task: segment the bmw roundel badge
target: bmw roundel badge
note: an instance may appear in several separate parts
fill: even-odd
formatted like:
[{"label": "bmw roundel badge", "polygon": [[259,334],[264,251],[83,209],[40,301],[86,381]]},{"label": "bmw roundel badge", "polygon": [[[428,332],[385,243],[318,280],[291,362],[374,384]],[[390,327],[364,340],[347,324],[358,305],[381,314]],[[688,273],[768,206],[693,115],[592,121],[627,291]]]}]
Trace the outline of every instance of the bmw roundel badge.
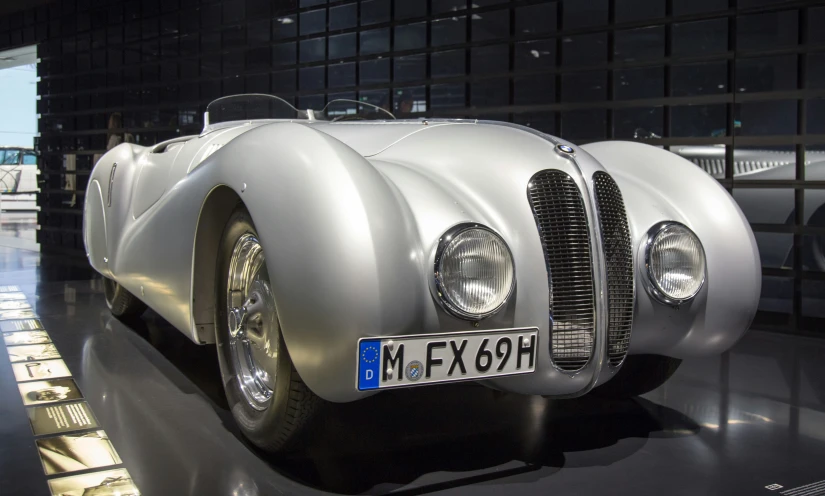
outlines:
[{"label": "bmw roundel badge", "polygon": [[413,381],[417,381],[422,377],[424,370],[423,364],[420,361],[414,360],[407,364],[405,371],[405,375],[408,380]]},{"label": "bmw roundel badge", "polygon": [[558,144],[556,147],[557,152],[564,154],[570,155],[574,155],[574,150],[571,146],[563,144]]}]

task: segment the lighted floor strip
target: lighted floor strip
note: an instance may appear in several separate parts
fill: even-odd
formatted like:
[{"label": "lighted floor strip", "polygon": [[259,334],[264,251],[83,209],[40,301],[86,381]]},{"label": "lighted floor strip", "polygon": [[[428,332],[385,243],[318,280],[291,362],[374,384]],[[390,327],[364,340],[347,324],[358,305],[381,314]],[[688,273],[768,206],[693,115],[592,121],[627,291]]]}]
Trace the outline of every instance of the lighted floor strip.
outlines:
[{"label": "lighted floor strip", "polygon": [[52,495],[99,493],[140,495],[127,470],[119,466],[122,462],[107,434],[102,429],[48,333],[19,286],[0,286],[0,330],[30,423],[41,462]]}]

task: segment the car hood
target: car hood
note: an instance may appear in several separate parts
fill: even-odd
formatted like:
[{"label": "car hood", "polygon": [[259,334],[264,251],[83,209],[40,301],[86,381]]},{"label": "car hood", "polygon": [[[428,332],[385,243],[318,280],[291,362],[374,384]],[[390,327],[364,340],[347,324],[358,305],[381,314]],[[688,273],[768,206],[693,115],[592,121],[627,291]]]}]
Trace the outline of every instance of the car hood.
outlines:
[{"label": "car hood", "polygon": [[370,157],[378,154],[408,137],[419,132],[441,126],[460,125],[474,125],[478,121],[472,120],[420,120],[374,121],[340,122],[317,122],[305,124],[316,130],[324,133],[342,142],[363,156]]}]

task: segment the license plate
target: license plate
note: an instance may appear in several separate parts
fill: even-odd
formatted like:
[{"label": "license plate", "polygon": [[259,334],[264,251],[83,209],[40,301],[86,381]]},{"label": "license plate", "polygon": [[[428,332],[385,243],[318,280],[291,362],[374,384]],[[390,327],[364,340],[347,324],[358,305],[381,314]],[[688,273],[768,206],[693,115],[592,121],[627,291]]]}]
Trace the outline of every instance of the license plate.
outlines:
[{"label": "license plate", "polygon": [[477,331],[409,336],[396,336],[385,339],[360,339],[358,345],[358,372],[357,385],[358,391],[478,379],[530,373],[535,371],[538,346],[538,328],[532,328],[488,331]]}]

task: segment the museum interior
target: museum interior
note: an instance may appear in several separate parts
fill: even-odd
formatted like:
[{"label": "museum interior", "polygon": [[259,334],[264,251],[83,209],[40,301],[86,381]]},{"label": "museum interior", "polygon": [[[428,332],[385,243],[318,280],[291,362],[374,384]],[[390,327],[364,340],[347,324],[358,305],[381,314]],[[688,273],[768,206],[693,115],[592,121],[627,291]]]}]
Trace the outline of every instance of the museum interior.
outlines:
[{"label": "museum interior", "polygon": [[0,493],[17,495],[524,494],[825,495],[825,2],[808,0],[5,0],[0,5],[0,150],[0,330]]}]

